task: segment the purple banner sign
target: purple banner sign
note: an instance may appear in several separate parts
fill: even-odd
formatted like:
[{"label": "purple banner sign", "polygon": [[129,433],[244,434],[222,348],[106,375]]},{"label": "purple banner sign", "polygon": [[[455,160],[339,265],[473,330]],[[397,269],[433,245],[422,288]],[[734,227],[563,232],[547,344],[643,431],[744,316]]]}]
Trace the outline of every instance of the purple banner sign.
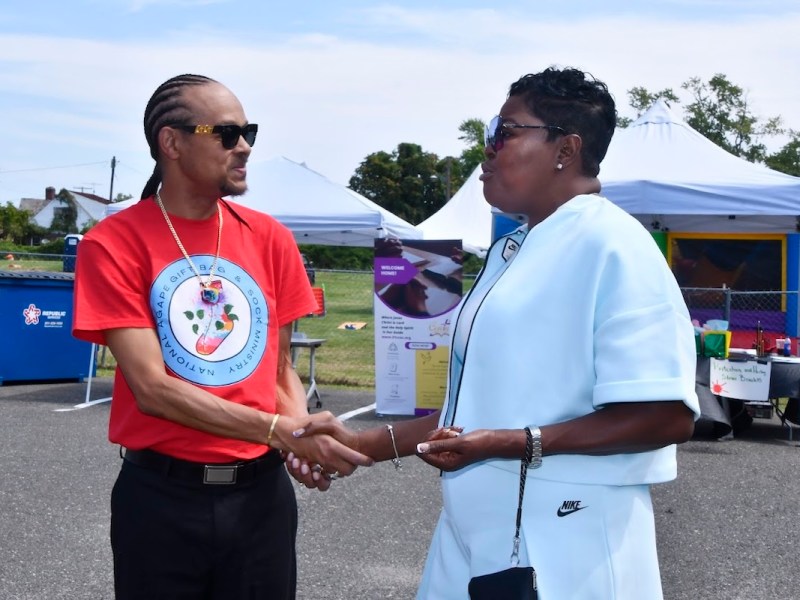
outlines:
[{"label": "purple banner sign", "polygon": [[381,284],[406,284],[417,275],[418,271],[416,267],[407,260],[403,258],[390,258],[376,257],[375,262],[375,282]]}]

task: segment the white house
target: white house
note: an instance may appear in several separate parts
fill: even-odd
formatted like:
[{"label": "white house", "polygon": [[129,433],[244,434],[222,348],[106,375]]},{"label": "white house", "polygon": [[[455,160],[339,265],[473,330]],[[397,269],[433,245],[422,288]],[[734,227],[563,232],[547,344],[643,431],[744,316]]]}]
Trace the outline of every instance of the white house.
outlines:
[{"label": "white house", "polygon": [[[58,210],[64,208],[63,203],[56,198],[56,190],[52,186],[45,189],[45,199],[24,198],[20,200],[19,208],[31,212],[33,222],[42,227],[49,228]],[[79,230],[91,222],[100,220],[104,215],[105,209],[110,202],[104,198],[93,194],[75,191],[70,191],[74,198],[77,209],[76,225]]]}]

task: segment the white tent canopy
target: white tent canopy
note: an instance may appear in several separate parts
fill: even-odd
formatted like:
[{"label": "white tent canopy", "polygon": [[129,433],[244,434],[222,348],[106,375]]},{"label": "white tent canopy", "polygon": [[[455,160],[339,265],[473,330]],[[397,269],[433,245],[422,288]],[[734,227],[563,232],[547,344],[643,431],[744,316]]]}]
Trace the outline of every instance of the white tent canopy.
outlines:
[{"label": "white tent canopy", "polygon": [[800,178],[790,176],[744,160],[725,151],[693,129],[673,113],[664,100],[658,100],[651,108],[627,128],[617,130],[601,167],[602,194],[650,227],[655,222],[674,231],[737,231],[784,232],[796,230],[796,218],[800,213]]},{"label": "white tent canopy", "polygon": [[248,164],[248,193],[236,199],[239,203],[273,216],[293,232],[298,243],[349,246],[372,246],[375,238],[395,237],[405,239],[419,239],[421,235],[414,226],[346,187],[333,182],[317,172],[283,157],[278,157],[262,162],[252,162]]},{"label": "white tent canopy", "polygon": [[[310,244],[371,247],[375,238],[392,236],[404,239],[419,239],[422,235],[415,227],[364,197],[344,186],[334,183],[322,175],[302,165],[283,157],[277,157],[266,161],[248,163],[248,191],[245,195],[234,198],[235,202],[272,216],[291,230],[299,244]],[[109,205],[106,216],[130,206],[135,200]]]},{"label": "white tent canopy", "polygon": [[483,185],[479,178],[482,169],[478,166],[454,196],[438,211],[417,226],[425,239],[461,239],[465,251],[483,256],[490,245],[492,234],[492,209],[483,196]]},{"label": "white tent canopy", "polygon": [[[636,217],[649,229],[667,229],[678,232],[735,232],[782,233],[797,231],[800,213],[800,177],[793,177],[744,160],[725,151],[693,129],[673,113],[663,100],[659,100],[645,113],[627,128],[617,129],[601,167],[602,195]],[[491,243],[492,211],[483,196],[481,183],[478,179],[479,168],[445,206],[419,226],[426,239],[445,238],[460,238],[472,246],[486,249]]]}]

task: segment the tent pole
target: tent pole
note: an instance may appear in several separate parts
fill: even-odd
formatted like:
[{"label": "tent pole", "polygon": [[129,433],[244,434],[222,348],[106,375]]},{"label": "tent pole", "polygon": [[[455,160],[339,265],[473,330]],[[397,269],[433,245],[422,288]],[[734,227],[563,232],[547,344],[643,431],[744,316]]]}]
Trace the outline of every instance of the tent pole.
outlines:
[{"label": "tent pole", "polygon": [[88,375],[86,392],[85,403],[89,403],[94,368],[94,364],[96,349],[96,344],[92,342],[90,356],[89,371]]}]

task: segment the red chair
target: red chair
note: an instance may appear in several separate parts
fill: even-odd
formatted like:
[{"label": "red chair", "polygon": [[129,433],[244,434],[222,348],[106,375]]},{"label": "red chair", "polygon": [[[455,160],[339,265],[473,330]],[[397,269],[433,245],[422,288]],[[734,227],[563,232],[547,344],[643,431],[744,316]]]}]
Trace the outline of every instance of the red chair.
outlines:
[{"label": "red chair", "polygon": [[316,286],[311,288],[318,306],[318,309],[306,316],[310,317],[323,317],[326,315],[325,292],[324,286]]}]

